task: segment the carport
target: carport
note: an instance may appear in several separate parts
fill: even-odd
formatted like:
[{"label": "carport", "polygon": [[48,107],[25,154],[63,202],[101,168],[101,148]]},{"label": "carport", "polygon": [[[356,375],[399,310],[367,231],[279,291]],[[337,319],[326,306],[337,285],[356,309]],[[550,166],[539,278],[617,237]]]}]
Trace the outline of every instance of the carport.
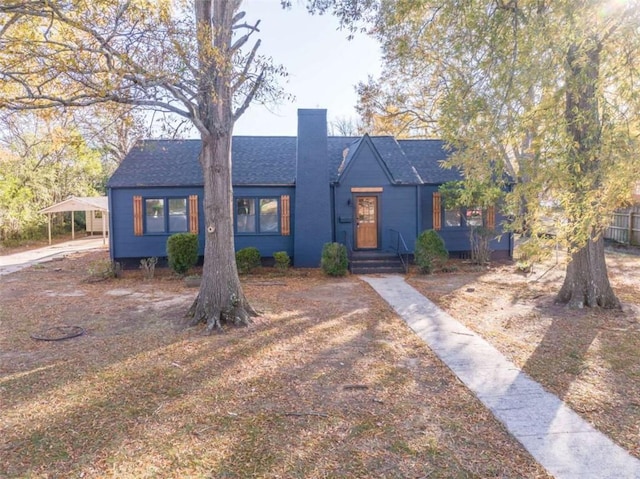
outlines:
[{"label": "carport", "polygon": [[80,211],[91,212],[98,211],[102,213],[102,228],[103,244],[106,244],[106,239],[108,207],[108,200],[106,196],[96,197],[78,197],[72,196],[72,197],[39,211],[48,215],[48,233],[49,245],[52,241],[51,234],[51,219],[53,213],[66,212],[71,212],[72,239],[75,239],[74,211]]}]

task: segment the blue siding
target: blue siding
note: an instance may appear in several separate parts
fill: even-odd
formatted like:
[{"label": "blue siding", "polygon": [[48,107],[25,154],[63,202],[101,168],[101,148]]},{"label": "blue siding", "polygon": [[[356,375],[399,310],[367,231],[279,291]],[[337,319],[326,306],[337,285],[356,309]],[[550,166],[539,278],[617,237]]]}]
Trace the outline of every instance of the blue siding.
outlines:
[{"label": "blue siding", "polygon": [[[335,184],[333,188],[335,240],[344,243],[346,237],[351,248],[355,249],[355,195],[372,196],[378,196],[379,217],[379,232],[378,245],[380,250],[390,250],[395,249],[398,235],[391,230],[399,231],[406,242],[408,249],[413,251],[418,230],[418,200],[419,188],[414,185],[393,185],[386,170],[368,141],[363,141],[358,150],[349,162],[341,176],[339,183]],[[382,187],[383,191],[379,193],[352,193],[351,187]]]},{"label": "blue siding", "polygon": [[[469,228],[465,226],[461,227],[448,227],[444,226],[438,232],[445,242],[447,250],[451,252],[470,252],[469,233]],[[438,191],[438,185],[421,186],[421,224],[420,231],[431,229],[433,228],[433,193]],[[493,251],[510,251],[510,234],[503,234],[500,239],[491,240],[490,247]],[[500,213],[499,208],[496,208],[496,229],[499,236],[502,232],[501,223],[505,220],[505,216]]]},{"label": "blue siding", "polygon": [[[199,201],[199,226],[204,224],[202,203],[203,189],[198,187],[182,187],[178,188],[110,188],[108,192],[109,196],[111,212],[111,257],[115,260],[129,258],[154,257],[166,257],[166,242],[171,233],[145,234],[141,236],[134,236],[133,203],[133,197],[139,195],[144,198],[185,197],[192,195],[198,195]],[[199,245],[200,255],[204,255],[204,237],[201,231]]]},{"label": "blue siding", "polygon": [[[286,251],[292,258],[294,254],[293,241],[293,226],[295,223],[294,213],[295,195],[295,187],[274,187],[270,186],[256,187],[235,186],[233,190],[234,198],[242,197],[265,198],[280,197],[284,195],[290,195],[291,234],[287,236],[282,236],[281,231],[281,223],[278,233],[266,234],[235,234],[235,245],[236,251],[246,247],[256,247],[260,252],[262,257],[272,257],[274,252],[281,251]],[[280,202],[278,207],[282,208]]]},{"label": "blue siding", "polygon": [[[199,219],[199,255],[204,255],[204,210],[202,205],[203,193],[203,187],[191,187],[177,188],[109,188],[110,226],[110,250],[112,259],[117,260],[129,258],[155,257],[166,257],[166,242],[171,233],[147,234],[135,237],[133,229],[133,197],[139,195],[145,198],[172,197],[187,197],[191,195],[198,195],[199,205],[198,209]],[[236,250],[249,246],[256,246],[264,257],[272,256],[274,251],[287,251],[288,255],[293,256],[293,236],[283,236],[278,233],[270,235],[266,234],[258,235],[239,235],[235,237],[235,246]],[[263,197],[279,197],[284,194],[290,195],[291,206],[295,202],[294,187],[239,187],[234,189],[234,196]],[[293,212],[291,210],[291,223],[294,223]]]}]

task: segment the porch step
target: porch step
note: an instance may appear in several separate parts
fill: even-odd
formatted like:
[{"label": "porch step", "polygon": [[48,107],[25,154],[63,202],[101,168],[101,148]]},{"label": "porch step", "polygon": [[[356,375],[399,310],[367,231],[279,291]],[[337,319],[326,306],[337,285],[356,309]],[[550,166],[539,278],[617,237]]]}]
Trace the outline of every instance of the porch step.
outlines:
[{"label": "porch step", "polygon": [[404,268],[400,259],[397,255],[388,253],[372,252],[354,252],[350,261],[350,270],[352,274],[376,274],[399,273],[405,273]]}]

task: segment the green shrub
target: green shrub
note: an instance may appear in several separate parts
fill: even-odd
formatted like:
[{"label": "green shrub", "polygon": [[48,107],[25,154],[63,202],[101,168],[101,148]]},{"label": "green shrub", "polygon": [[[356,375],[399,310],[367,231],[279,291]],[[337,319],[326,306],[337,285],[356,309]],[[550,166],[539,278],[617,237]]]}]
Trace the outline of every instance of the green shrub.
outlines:
[{"label": "green shrub", "polygon": [[290,265],[290,258],[286,251],[280,251],[278,252],[274,252],[273,255],[275,263],[275,267],[281,271],[286,271]]},{"label": "green shrub", "polygon": [[169,267],[179,275],[183,275],[192,267],[197,263],[198,257],[198,235],[191,233],[178,233],[169,237],[167,241],[167,254]]},{"label": "green shrub", "polygon": [[325,273],[331,276],[342,276],[346,275],[348,268],[348,260],[346,247],[342,244],[338,243],[326,243],[323,247],[321,261],[321,267]]},{"label": "green shrub", "polygon": [[261,265],[261,257],[260,253],[258,249],[254,247],[248,247],[240,250],[236,252],[236,262],[237,268],[239,273],[244,274],[250,273],[252,270]]},{"label": "green shrub", "polygon": [[422,273],[430,273],[437,269],[441,269],[448,259],[448,252],[445,247],[443,240],[435,230],[425,230],[417,238],[415,248],[414,259],[419,268]]}]

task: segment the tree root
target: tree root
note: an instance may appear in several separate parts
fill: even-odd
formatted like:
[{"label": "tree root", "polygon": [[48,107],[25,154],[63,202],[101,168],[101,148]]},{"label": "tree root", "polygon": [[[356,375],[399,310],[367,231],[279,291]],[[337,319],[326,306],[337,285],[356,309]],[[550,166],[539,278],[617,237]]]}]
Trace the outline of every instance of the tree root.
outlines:
[{"label": "tree root", "polygon": [[213,307],[208,311],[207,305],[202,305],[200,301],[200,295],[198,295],[185,315],[185,319],[188,320],[187,327],[194,327],[201,323],[206,323],[206,330],[208,333],[224,331],[223,324],[232,325],[238,327],[247,327],[253,323],[251,318],[258,315],[248,302],[244,301],[225,310],[218,307]]}]

